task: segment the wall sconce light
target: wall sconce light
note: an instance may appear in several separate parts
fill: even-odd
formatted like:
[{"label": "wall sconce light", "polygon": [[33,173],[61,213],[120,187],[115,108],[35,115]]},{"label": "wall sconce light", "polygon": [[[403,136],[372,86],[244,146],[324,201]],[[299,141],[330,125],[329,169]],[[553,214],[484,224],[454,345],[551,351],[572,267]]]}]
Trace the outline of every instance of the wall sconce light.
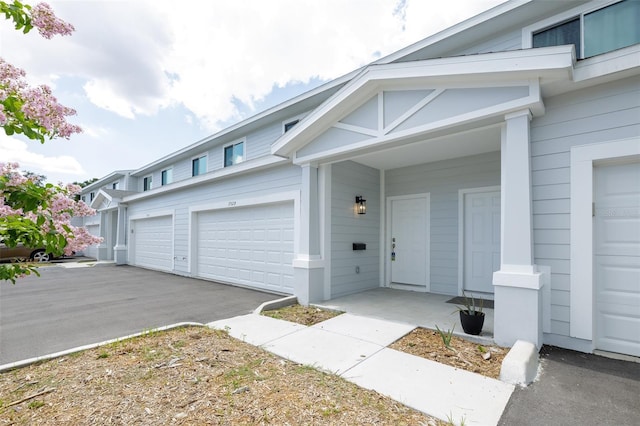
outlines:
[{"label": "wall sconce light", "polygon": [[361,196],[357,196],[356,195],[355,200],[356,206],[355,204],[356,212],[359,214],[366,214],[366,200]]}]

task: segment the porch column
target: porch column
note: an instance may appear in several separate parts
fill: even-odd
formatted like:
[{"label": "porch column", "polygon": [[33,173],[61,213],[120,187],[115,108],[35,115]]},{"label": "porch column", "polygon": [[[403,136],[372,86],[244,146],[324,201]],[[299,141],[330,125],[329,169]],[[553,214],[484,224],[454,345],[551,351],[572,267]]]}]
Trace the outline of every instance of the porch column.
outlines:
[{"label": "porch column", "polygon": [[494,319],[494,339],[497,344],[511,347],[518,339],[534,343],[539,349],[542,344],[542,281],[540,272],[534,263],[533,252],[532,207],[530,157],[530,126],[531,114],[528,109],[505,116],[505,124],[502,130],[501,149],[501,269],[493,274],[495,304]]},{"label": "porch column", "polygon": [[127,206],[120,204],[117,210],[117,224],[116,239],[114,249],[114,260],[117,265],[127,264],[127,260],[126,227],[126,220]]},{"label": "porch column", "polygon": [[109,228],[109,222],[108,218],[109,214],[109,211],[103,211],[99,212],[100,218],[100,235],[104,240],[97,246],[97,250],[96,254],[97,260],[108,260]]},{"label": "porch column", "polygon": [[301,304],[306,305],[310,303],[323,300],[324,288],[324,264],[320,252],[320,212],[318,184],[318,168],[310,165],[302,165],[302,183],[299,212],[300,216],[299,222],[298,249],[293,262],[294,270],[294,292]]}]

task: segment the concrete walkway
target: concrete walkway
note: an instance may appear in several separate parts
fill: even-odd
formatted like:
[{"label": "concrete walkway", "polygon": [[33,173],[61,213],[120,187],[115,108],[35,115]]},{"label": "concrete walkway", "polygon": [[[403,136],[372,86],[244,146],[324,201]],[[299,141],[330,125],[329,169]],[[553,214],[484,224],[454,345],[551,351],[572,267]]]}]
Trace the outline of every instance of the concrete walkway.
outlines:
[{"label": "concrete walkway", "polygon": [[362,387],[375,390],[415,409],[444,420],[452,420],[457,424],[490,426],[497,425],[514,389],[513,385],[387,348],[393,342],[412,330],[415,326],[402,323],[354,315],[346,313],[310,327],[255,314],[250,314],[217,321],[207,324],[212,328],[228,330],[230,335],[292,361],[336,374]]}]

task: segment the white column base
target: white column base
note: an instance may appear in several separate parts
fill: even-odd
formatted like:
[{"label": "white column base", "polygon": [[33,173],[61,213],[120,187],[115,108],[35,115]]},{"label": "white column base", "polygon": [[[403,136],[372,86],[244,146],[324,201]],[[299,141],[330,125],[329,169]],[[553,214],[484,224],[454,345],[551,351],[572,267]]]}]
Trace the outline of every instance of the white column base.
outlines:
[{"label": "white column base", "polygon": [[542,290],[544,283],[541,272],[530,273],[514,272],[500,271],[494,273],[493,278],[495,302],[494,319],[494,341],[501,346],[512,347],[518,339],[534,343],[539,350],[542,346],[543,340],[543,294]]},{"label": "white column base", "polygon": [[294,295],[298,298],[298,302],[302,305],[306,306],[311,303],[324,301],[324,275],[325,271],[324,262],[320,259],[295,259],[293,263],[294,267],[294,272],[293,276],[294,282]]},{"label": "white column base", "polygon": [[127,246],[125,245],[116,245],[114,248],[114,260],[117,265],[120,265],[127,264]]}]

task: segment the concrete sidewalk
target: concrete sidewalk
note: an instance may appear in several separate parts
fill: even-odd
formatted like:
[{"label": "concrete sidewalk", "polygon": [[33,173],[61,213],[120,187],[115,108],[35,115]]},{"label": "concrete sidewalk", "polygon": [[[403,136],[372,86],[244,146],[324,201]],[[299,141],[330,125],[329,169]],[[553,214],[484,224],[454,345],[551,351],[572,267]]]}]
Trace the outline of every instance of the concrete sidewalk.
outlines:
[{"label": "concrete sidewalk", "polygon": [[230,335],[292,361],[336,374],[362,387],[375,390],[413,408],[444,420],[452,420],[457,424],[463,422],[467,425],[497,425],[515,387],[500,381],[387,348],[393,342],[411,331],[416,326],[354,315],[346,313],[310,327],[255,314],[245,315],[213,322],[207,325],[213,328],[228,330]]}]

